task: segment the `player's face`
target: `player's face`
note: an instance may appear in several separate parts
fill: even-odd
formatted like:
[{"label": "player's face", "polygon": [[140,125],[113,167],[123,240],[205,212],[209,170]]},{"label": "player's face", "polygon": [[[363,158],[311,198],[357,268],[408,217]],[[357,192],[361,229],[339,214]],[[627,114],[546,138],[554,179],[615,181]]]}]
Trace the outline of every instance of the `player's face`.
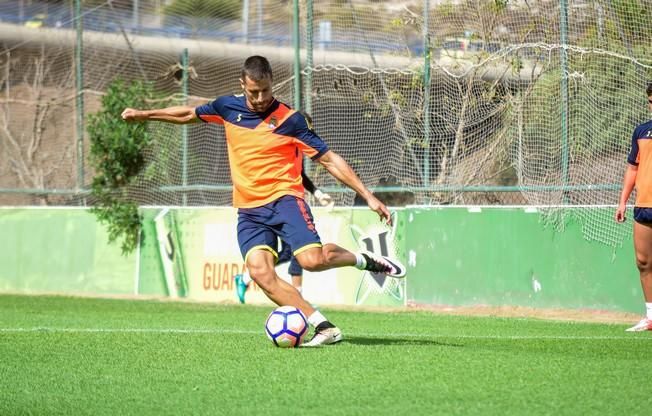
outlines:
[{"label": "player's face", "polygon": [[240,80],[246,99],[247,106],[254,112],[263,112],[269,108],[273,101],[272,90],[272,81],[268,76],[260,80],[253,80],[246,76]]},{"label": "player's face", "polygon": [[648,108],[651,112],[652,110],[652,95],[650,96],[648,96]]}]

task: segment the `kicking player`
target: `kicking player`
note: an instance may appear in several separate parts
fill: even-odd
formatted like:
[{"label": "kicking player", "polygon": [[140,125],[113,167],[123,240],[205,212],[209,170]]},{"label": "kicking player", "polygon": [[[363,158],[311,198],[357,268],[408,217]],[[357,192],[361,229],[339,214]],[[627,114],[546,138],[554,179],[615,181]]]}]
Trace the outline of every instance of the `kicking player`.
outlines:
[{"label": "kicking player", "polygon": [[[652,330],[652,120],[651,120],[636,127],[632,137],[632,146],[627,161],[628,165],[624,175],[623,184],[618,207],[615,213],[615,220],[620,223],[625,221],[626,204],[632,191],[636,188],[636,199],[634,209],[634,222],[633,235],[637,266],[645,302],[646,312],[646,317],[637,324],[625,330],[631,332]],[[652,110],[652,82],[646,89],[648,105],[648,109]]]},{"label": "kicking player", "polygon": [[[292,285],[302,294],[303,270],[297,260],[292,254],[291,246],[281,241],[281,248],[278,252],[278,256],[277,265],[289,262],[288,271],[291,278]],[[309,177],[305,174],[305,170],[302,169],[302,183],[306,191],[314,195],[318,202],[323,206],[329,206],[333,204],[333,201],[329,194],[323,192],[316,187]],[[238,299],[241,303],[245,303],[245,294],[252,281],[252,278],[247,270],[241,274],[234,275],[235,288]],[[310,126],[311,122],[311,118],[306,114],[302,112]]]},{"label": "kicking player", "polygon": [[198,107],[180,106],[149,110],[126,108],[121,115],[125,121],[159,121],[182,124],[200,121],[224,125],[233,187],[233,204],[238,210],[237,236],[240,249],[251,277],[271,300],[278,305],[291,305],[301,310],[315,329],[312,339],[303,345],[309,347],[336,343],[342,340],[342,332],[306,301],[296,289],[277,275],[274,267],[277,257],[277,242],[279,238],[290,245],[297,260],[304,269],[315,272],[339,267],[351,266],[399,278],[405,276],[405,267],[397,260],[368,253],[353,253],[332,243],[322,244],[314,224],[310,209],[303,199],[304,191],[301,180],[302,153],[323,166],[332,175],[364,198],[368,206],[390,225],[392,220],[387,207],[370,192],[343,158],[329,148],[325,142],[313,132],[302,115],[274,98],[272,92],[273,74],[268,60],[261,56],[251,56],[245,60],[241,73],[242,95],[222,96],[207,104]]}]

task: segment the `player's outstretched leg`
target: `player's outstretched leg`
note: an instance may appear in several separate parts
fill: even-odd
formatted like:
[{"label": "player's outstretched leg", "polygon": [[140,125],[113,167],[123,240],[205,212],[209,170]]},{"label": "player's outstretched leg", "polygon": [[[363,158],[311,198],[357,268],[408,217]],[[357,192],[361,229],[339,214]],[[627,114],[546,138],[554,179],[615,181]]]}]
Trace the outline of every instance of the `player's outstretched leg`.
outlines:
[{"label": "player's outstretched leg", "polygon": [[360,254],[364,261],[355,266],[362,270],[366,270],[375,273],[381,273],[394,278],[403,278],[406,273],[405,267],[396,259],[385,256],[381,256],[370,252],[364,252]]},{"label": "player's outstretched leg", "polygon": [[648,319],[649,318],[644,318],[635,325],[625,330],[628,332],[651,331],[652,331],[652,320]]}]

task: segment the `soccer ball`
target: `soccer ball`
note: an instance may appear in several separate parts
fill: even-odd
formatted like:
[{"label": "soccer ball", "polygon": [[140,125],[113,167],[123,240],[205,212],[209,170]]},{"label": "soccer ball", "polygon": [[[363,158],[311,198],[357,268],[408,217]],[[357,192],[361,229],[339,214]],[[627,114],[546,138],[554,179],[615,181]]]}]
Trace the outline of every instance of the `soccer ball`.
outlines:
[{"label": "soccer ball", "polygon": [[295,347],[299,347],[308,331],[308,323],[302,312],[298,309],[292,306],[281,306],[272,311],[268,317],[265,326],[265,330],[268,338],[278,347],[284,348]]}]

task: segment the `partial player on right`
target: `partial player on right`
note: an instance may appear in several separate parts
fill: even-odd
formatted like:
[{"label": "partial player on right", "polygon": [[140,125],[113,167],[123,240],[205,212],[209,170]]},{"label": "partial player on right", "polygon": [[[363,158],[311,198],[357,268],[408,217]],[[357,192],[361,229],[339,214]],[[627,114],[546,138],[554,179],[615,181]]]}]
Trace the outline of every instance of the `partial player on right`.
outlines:
[{"label": "partial player on right", "polygon": [[[632,191],[636,188],[636,199],[634,209],[634,231],[633,235],[636,258],[636,264],[639,271],[642,289],[645,301],[646,317],[637,324],[625,330],[631,332],[652,330],[652,119],[636,127],[632,137],[632,147],[627,160],[628,164],[624,176],[622,190],[619,203],[615,213],[615,220],[620,223],[625,221],[626,204]],[[652,111],[652,82],[646,89],[648,105],[648,109]]]}]

